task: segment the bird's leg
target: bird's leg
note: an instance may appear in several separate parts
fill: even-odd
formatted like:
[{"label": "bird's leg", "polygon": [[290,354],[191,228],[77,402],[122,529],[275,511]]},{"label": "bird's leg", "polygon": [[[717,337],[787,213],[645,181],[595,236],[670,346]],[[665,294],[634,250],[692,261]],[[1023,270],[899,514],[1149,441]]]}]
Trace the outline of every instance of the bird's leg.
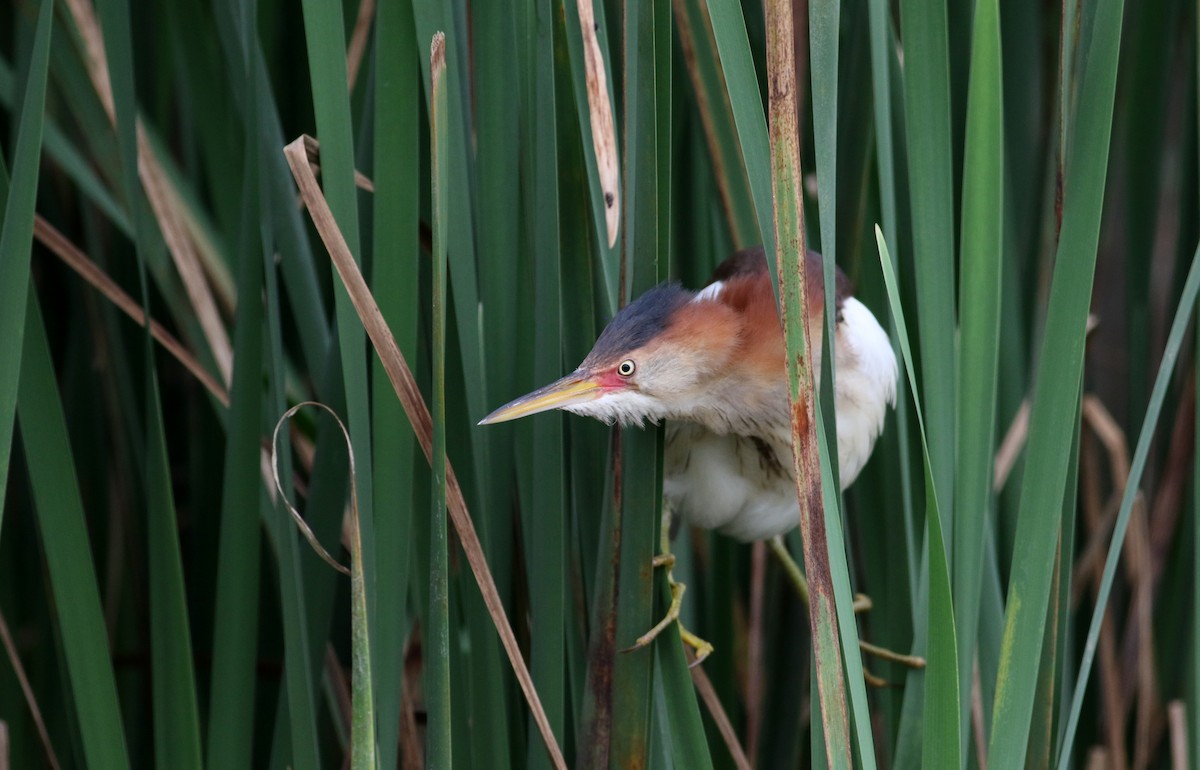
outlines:
[{"label": "bird's leg", "polygon": [[671,594],[671,602],[663,618],[648,631],[636,640],[635,644],[621,652],[629,652],[646,647],[665,629],[673,623],[677,623],[683,641],[694,650],[694,658],[690,666],[696,666],[713,652],[713,645],[687,630],[679,620],[682,601],[686,588],[685,583],[674,581],[672,570],[675,564],[675,556],[670,550],[670,537],[671,515],[670,509],[664,500],[660,539],[660,553],[653,560],[653,567],[666,567]]},{"label": "bird's leg", "polygon": [[[802,602],[807,606],[809,602],[809,591],[806,578],[787,549],[782,536],[776,536],[769,541],[770,547],[777,557],[797,592]],[[870,610],[873,606],[870,597],[860,593],[855,595],[853,608],[856,615]]]},{"label": "bird's leg", "polygon": [[[807,580],[787,549],[782,536],[776,536],[769,541],[770,547],[780,562],[805,606],[809,605],[809,592]],[[926,664],[925,658],[895,652],[860,640],[859,645],[863,653],[918,669],[924,668]],[[853,607],[856,614],[870,610],[872,606],[870,598],[863,594],[856,594]],[[874,685],[879,681],[876,677],[868,677],[868,682]]]}]

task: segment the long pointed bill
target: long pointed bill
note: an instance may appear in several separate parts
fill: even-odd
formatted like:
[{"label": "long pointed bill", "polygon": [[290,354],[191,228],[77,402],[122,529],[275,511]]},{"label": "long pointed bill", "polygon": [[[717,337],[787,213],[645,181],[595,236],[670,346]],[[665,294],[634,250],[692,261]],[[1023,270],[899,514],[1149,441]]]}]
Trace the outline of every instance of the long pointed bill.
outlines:
[{"label": "long pointed bill", "polygon": [[586,372],[578,370],[562,378],[533,392],[514,400],[496,410],[477,424],[482,425],[503,422],[554,409],[560,409],[596,399],[603,393],[602,387],[590,378]]}]

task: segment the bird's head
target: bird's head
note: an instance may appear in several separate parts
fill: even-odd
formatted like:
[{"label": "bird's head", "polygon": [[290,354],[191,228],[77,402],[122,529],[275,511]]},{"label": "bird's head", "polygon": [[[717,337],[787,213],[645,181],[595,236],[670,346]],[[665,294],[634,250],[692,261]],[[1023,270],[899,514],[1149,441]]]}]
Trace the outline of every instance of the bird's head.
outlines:
[{"label": "bird's head", "polygon": [[736,313],[719,301],[694,294],[676,284],[664,284],[651,289],[617,313],[600,336],[592,350],[576,370],[558,380],[502,406],[479,423],[486,424],[502,422],[554,409],[562,409],[612,423],[635,424],[683,415],[702,397],[710,380],[721,373],[735,349],[740,332],[740,322]]}]

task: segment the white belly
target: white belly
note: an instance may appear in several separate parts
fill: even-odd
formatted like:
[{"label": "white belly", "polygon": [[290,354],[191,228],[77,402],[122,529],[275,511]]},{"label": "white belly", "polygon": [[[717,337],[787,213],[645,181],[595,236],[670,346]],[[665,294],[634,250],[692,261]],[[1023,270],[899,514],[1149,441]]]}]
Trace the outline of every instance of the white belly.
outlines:
[{"label": "white belly", "polygon": [[674,513],[691,525],[719,531],[744,542],[768,538],[788,531],[799,524],[799,511],[795,489],[790,446],[781,447],[774,443],[732,434],[718,435],[694,423],[670,423],[667,428],[664,470],[664,497]]},{"label": "white belly", "polygon": [[[668,422],[664,469],[664,496],[674,512],[691,525],[716,530],[742,541],[761,540],[785,533],[800,524],[789,435],[754,437],[718,432],[693,422]],[[843,321],[838,328],[835,407],[838,433],[838,460],[842,490],[849,486],[861,472],[882,429],[888,405],[894,403],[897,368],[888,337],[870,312],[851,297],[843,304]],[[787,402],[781,399],[779,425],[787,426]]]}]

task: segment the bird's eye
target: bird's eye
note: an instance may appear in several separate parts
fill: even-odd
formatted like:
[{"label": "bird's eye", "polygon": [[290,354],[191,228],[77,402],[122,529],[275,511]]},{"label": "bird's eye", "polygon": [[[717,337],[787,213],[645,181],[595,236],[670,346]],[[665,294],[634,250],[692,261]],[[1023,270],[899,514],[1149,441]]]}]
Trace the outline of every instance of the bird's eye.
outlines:
[{"label": "bird's eye", "polygon": [[617,368],[617,373],[623,377],[630,377],[634,372],[636,367],[634,360],[628,359],[619,364]]}]

